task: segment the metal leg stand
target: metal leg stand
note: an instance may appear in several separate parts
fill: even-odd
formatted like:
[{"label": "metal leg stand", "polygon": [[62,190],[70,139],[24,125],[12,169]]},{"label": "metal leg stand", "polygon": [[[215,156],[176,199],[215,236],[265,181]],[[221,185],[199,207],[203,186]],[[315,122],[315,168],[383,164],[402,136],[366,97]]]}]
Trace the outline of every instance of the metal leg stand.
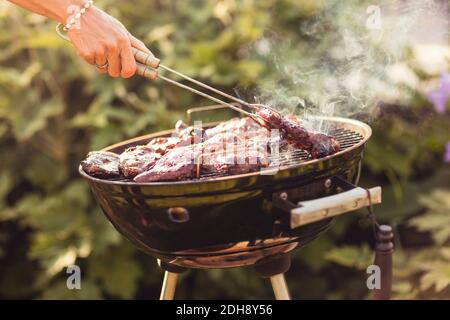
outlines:
[{"label": "metal leg stand", "polygon": [[165,273],[163,282],[160,295],[160,300],[173,300],[174,298],[178,276],[181,273],[185,272],[187,269],[173,265],[169,263],[164,262],[158,259],[158,264],[161,269],[165,270]]},{"label": "metal leg stand", "polygon": [[178,274],[167,271],[165,271],[165,273],[161,291],[160,296],[160,300],[173,300],[176,288],[176,283],[178,278]]},{"label": "metal leg stand", "polygon": [[290,296],[286,282],[283,273],[270,277],[270,279],[274,293],[276,300],[290,300]]},{"label": "metal leg stand", "polygon": [[266,258],[258,262],[255,266],[255,270],[261,277],[270,279],[276,300],[290,300],[290,296],[286,282],[284,277],[284,273],[289,270],[291,260],[289,254],[284,254],[282,255],[274,256]]}]

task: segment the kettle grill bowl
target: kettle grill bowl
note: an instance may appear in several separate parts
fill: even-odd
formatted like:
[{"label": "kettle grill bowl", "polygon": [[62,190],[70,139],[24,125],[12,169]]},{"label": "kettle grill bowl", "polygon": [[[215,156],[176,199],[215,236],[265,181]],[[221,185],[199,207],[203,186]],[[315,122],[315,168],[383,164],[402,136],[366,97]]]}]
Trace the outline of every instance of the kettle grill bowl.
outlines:
[{"label": "kettle grill bowl", "polygon": [[[352,183],[357,183],[364,146],[371,134],[370,127],[359,121],[340,118],[321,118],[338,128],[344,128],[360,134],[363,138],[355,144],[333,155],[323,158],[302,162],[295,166],[281,169],[274,175],[262,175],[258,172],[232,176],[172,182],[139,183],[122,181],[104,180],[89,176],[79,167],[80,173],[88,182],[104,213],[116,229],[146,253],[179,266],[191,268],[215,268],[234,267],[253,264],[266,256],[288,252],[311,241],[328,227],[332,219],[327,219],[295,229],[289,229],[289,216],[272,206],[272,193],[294,188],[298,189],[299,198],[294,201],[302,201],[326,196],[336,191],[325,187],[323,182],[327,177],[338,176]],[[171,131],[164,131],[124,141],[106,148],[104,150],[120,153],[129,146],[143,144],[155,137],[170,135]]]}]

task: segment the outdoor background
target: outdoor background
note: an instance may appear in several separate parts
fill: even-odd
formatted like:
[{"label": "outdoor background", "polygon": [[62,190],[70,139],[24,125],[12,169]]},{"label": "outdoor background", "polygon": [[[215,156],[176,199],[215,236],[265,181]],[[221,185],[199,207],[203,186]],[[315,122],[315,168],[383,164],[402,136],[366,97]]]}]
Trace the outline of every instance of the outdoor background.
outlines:
[{"label": "outdoor background", "polygon": [[[370,122],[374,132],[365,153],[362,186],[383,186],[383,204],[375,208],[379,221],[393,224],[396,234],[394,298],[450,298],[450,144],[448,100],[450,96],[448,7],[437,10],[442,16],[426,16],[431,11],[410,1],[366,1],[247,0],[199,1],[139,0],[128,1],[98,0],[96,4],[119,19],[135,35],[144,41],[165,64],[223,89],[303,115],[318,113],[354,117]],[[128,138],[172,127],[188,107],[205,105],[209,102],[160,81],[151,82],[137,77],[127,80],[110,78],[99,74],[76,55],[71,45],[55,35],[53,22],[0,0],[0,176],[0,298],[157,299],[164,272],[159,270],[154,259],[138,251],[106,221],[86,184],[77,174],[78,163],[88,152]],[[329,230],[311,244],[293,253],[293,266],[286,275],[293,297],[327,299],[368,298],[365,269],[373,259],[371,248],[373,241],[370,226],[361,212],[337,219]],[[175,297],[193,299],[208,298],[273,298],[270,282],[259,278],[251,269],[192,271],[183,275]],[[78,264],[82,271],[82,290],[67,290],[65,267]],[[369,5],[380,5],[379,18],[376,9]]]}]

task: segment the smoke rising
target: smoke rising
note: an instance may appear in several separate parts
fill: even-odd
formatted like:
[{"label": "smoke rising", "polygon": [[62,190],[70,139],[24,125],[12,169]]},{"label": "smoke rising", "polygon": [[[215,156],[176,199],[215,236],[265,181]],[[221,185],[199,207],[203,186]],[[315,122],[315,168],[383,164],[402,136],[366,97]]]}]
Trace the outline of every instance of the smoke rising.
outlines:
[{"label": "smoke rising", "polygon": [[[418,45],[448,43],[449,35],[449,10],[447,1],[417,1],[381,1],[359,4],[354,1],[326,1],[323,7],[313,19],[299,23],[298,31],[305,40],[298,43],[289,42],[275,34],[268,35],[258,41],[252,48],[252,53],[274,68],[273,77],[263,81],[253,95],[255,102],[269,105],[286,113],[295,113],[307,119],[310,115],[319,115],[353,117],[362,113],[372,117],[376,114],[377,105],[382,101],[406,100],[409,93],[405,85],[414,80],[414,74],[409,77],[403,63],[413,60],[413,48]],[[403,77],[403,84],[399,84],[399,79]]]}]

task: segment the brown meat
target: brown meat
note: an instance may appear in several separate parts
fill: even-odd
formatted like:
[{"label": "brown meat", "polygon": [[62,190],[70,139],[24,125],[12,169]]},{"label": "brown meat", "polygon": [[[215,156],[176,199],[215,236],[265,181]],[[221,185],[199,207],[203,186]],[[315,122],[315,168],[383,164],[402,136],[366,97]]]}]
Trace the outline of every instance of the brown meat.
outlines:
[{"label": "brown meat", "polygon": [[153,139],[146,145],[151,148],[156,152],[162,155],[166,153],[170,150],[179,147],[181,147],[203,142],[205,136],[205,132],[203,129],[199,129],[189,126],[180,120],[175,124],[175,135],[171,137],[159,137]]},{"label": "brown meat", "polygon": [[312,143],[312,147],[310,151],[311,155],[314,159],[321,158],[335,153],[340,150],[340,146],[338,141],[332,137],[321,133],[310,133],[310,139]]},{"label": "brown meat", "polygon": [[151,148],[147,146],[135,146],[127,149],[119,156],[119,167],[120,171],[124,176],[128,178],[132,178],[141,173],[147,171],[152,168],[161,157],[161,154],[157,153]]},{"label": "brown meat", "polygon": [[89,175],[101,178],[114,178],[120,176],[119,167],[119,156],[115,153],[104,151],[92,151],[94,152],[89,152],[87,156],[81,163],[83,170]]},{"label": "brown meat", "polygon": [[201,144],[191,146],[175,148],[166,154],[149,170],[136,176],[134,180],[138,182],[173,181],[189,179],[197,177],[197,167],[203,172],[213,172],[220,175],[245,173],[257,170],[262,167],[269,166],[269,161],[267,155],[259,151],[247,148],[245,146],[237,135],[232,133],[222,133],[214,136]]},{"label": "brown meat", "polygon": [[189,146],[185,147],[182,147],[171,150],[163,156],[161,158],[151,169],[136,176],[134,179],[137,182],[171,181],[182,180],[192,178],[196,176],[196,168],[197,170],[196,160],[201,153],[196,146]]},{"label": "brown meat", "polygon": [[189,126],[181,120],[178,120],[175,125],[175,132],[178,134],[183,130],[187,128]]},{"label": "brown meat", "polygon": [[332,137],[322,133],[311,132],[306,129],[296,116],[283,117],[279,113],[267,108],[262,108],[256,113],[260,116],[267,122],[262,124],[270,129],[279,129],[282,137],[287,140],[298,148],[308,151],[314,159],[330,155],[339,151],[340,147],[338,141]]},{"label": "brown meat", "polygon": [[216,126],[206,130],[206,136],[211,137],[217,134],[226,132],[239,134],[241,135],[247,132],[259,130],[264,129],[250,117],[246,117],[242,118],[234,118],[230,120],[221,123]]},{"label": "brown meat", "polygon": [[178,134],[179,142],[176,147],[180,147],[185,146],[202,143],[205,139],[205,130],[201,128],[197,128],[190,126],[181,130]]},{"label": "brown meat", "polygon": [[147,147],[151,148],[153,151],[162,155],[163,155],[169,151],[169,150],[174,148],[180,143],[180,139],[176,137],[159,137],[151,140],[147,145]]},{"label": "brown meat", "polygon": [[214,154],[203,157],[202,162],[202,171],[212,172],[221,175],[230,175],[241,174],[255,171],[263,167],[269,166],[270,162],[267,154],[256,150],[249,150],[244,148],[235,152],[231,152],[223,154]]},{"label": "brown meat", "polygon": [[[83,163],[83,167],[87,173],[99,176],[117,176],[121,173],[127,177],[139,182],[170,181],[189,179],[196,177],[198,168],[203,172],[210,172],[221,175],[230,175],[251,172],[269,166],[270,162],[267,150],[273,152],[275,147],[281,152],[292,148],[305,150],[314,158],[324,157],[339,151],[339,143],[333,138],[325,134],[307,130],[299,117],[291,116],[283,117],[277,112],[269,108],[263,108],[257,112],[265,121],[262,126],[249,117],[232,119],[207,130],[198,129],[178,121],[175,127],[175,137],[160,137],[152,140],[145,146],[138,146],[127,149],[120,157],[110,153],[91,153]],[[280,136],[273,135],[273,129],[279,129]]]},{"label": "brown meat", "polygon": [[230,149],[234,149],[236,147],[243,146],[243,141],[240,136],[232,132],[222,132],[224,133],[219,133],[215,135],[207,140],[201,145],[203,153],[206,154],[214,152],[218,153],[223,152]]}]

